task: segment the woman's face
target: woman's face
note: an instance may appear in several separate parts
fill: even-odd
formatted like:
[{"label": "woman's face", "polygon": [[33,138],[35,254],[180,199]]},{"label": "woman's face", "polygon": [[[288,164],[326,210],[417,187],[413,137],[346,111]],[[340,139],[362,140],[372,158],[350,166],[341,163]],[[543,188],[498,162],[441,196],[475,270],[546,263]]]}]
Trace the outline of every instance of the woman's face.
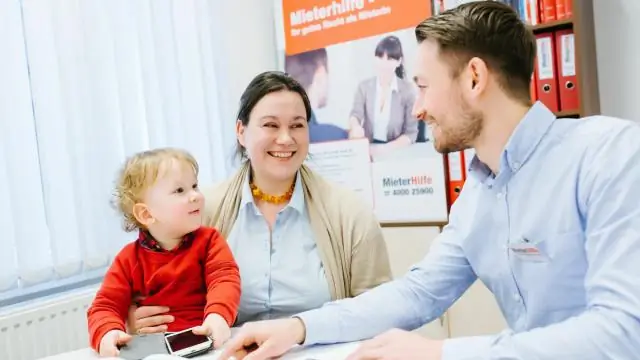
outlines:
[{"label": "woman's face", "polygon": [[387,54],[383,54],[381,57],[376,57],[375,63],[376,73],[379,77],[383,78],[387,78],[391,76],[395,76],[395,69],[401,64],[401,60],[396,60],[388,57]]},{"label": "woman's face", "polygon": [[307,156],[309,144],[309,131],[305,105],[299,93],[285,90],[268,94],[258,101],[249,116],[249,123],[245,126],[238,120],[237,125],[237,137],[239,142],[246,150],[256,176],[262,178],[266,181],[288,181],[294,177]]}]

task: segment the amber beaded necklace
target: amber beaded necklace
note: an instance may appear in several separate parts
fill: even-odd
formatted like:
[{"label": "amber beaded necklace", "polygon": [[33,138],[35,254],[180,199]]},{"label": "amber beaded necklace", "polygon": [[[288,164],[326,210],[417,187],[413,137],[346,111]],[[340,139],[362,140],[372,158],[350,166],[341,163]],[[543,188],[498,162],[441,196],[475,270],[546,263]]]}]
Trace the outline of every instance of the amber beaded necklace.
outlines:
[{"label": "amber beaded necklace", "polygon": [[270,195],[265,193],[260,189],[251,181],[250,186],[253,196],[258,199],[263,201],[275,204],[281,204],[290,200],[292,196],[294,190],[295,182],[293,182],[289,190],[283,195]]}]

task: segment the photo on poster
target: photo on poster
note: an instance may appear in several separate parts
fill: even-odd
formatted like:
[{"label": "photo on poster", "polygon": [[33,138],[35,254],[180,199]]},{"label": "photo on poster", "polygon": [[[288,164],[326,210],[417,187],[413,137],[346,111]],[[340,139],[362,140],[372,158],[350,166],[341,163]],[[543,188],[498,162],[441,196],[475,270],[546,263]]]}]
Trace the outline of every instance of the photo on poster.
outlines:
[{"label": "photo on poster", "polygon": [[332,45],[296,54],[284,56],[284,71],[300,82],[307,92],[313,109],[310,132],[312,143],[349,139],[368,138],[373,155],[389,153],[393,150],[429,141],[429,131],[425,124],[414,117],[412,111],[418,89],[413,80],[413,62],[417,49],[417,44],[412,28]]}]

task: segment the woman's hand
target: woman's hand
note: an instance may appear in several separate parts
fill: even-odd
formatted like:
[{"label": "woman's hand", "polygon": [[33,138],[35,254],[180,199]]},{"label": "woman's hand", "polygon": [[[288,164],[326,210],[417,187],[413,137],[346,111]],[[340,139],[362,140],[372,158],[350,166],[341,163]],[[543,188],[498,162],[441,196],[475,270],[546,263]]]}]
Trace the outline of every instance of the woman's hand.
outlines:
[{"label": "woman's hand", "polygon": [[224,345],[230,337],[230,328],[225,319],[221,316],[217,314],[209,314],[204,321],[202,325],[197,327],[193,329],[193,333],[210,337],[214,343],[214,348],[218,349]]},{"label": "woman's hand", "polygon": [[166,325],[174,321],[174,317],[166,314],[169,310],[169,307],[159,306],[143,306],[139,307],[132,305],[129,310],[129,314],[127,323],[128,327],[128,332],[132,334],[146,334],[166,332],[169,327]]},{"label": "woman's hand", "polygon": [[352,116],[349,120],[349,126],[348,135],[349,139],[356,139],[363,138],[365,137],[365,133],[364,129],[362,125],[358,119]]}]

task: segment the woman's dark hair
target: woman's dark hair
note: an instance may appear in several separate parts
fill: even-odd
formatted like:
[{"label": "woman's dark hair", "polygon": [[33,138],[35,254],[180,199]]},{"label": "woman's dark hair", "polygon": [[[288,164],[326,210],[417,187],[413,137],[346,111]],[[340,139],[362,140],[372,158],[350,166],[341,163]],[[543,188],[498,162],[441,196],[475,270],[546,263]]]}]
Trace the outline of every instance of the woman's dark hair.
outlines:
[{"label": "woman's dark hair", "polygon": [[[382,58],[385,54],[388,58],[400,61],[404,58],[403,53],[402,46],[401,42],[398,37],[394,36],[387,36],[380,41],[376,47],[375,52],[375,56]],[[396,76],[401,79],[404,79],[405,73],[404,64],[403,66],[402,61],[399,66],[395,70]]]},{"label": "woman's dark hair", "polygon": [[[298,93],[301,97],[305,107],[307,122],[310,120],[312,111],[310,102],[307,94],[301,84],[292,77],[285,73],[280,71],[267,71],[257,75],[249,84],[241,96],[239,110],[236,118],[246,127],[249,123],[251,113],[258,102],[268,94],[283,91],[290,91]],[[236,154],[241,158],[245,157],[245,148],[237,142]]]}]

